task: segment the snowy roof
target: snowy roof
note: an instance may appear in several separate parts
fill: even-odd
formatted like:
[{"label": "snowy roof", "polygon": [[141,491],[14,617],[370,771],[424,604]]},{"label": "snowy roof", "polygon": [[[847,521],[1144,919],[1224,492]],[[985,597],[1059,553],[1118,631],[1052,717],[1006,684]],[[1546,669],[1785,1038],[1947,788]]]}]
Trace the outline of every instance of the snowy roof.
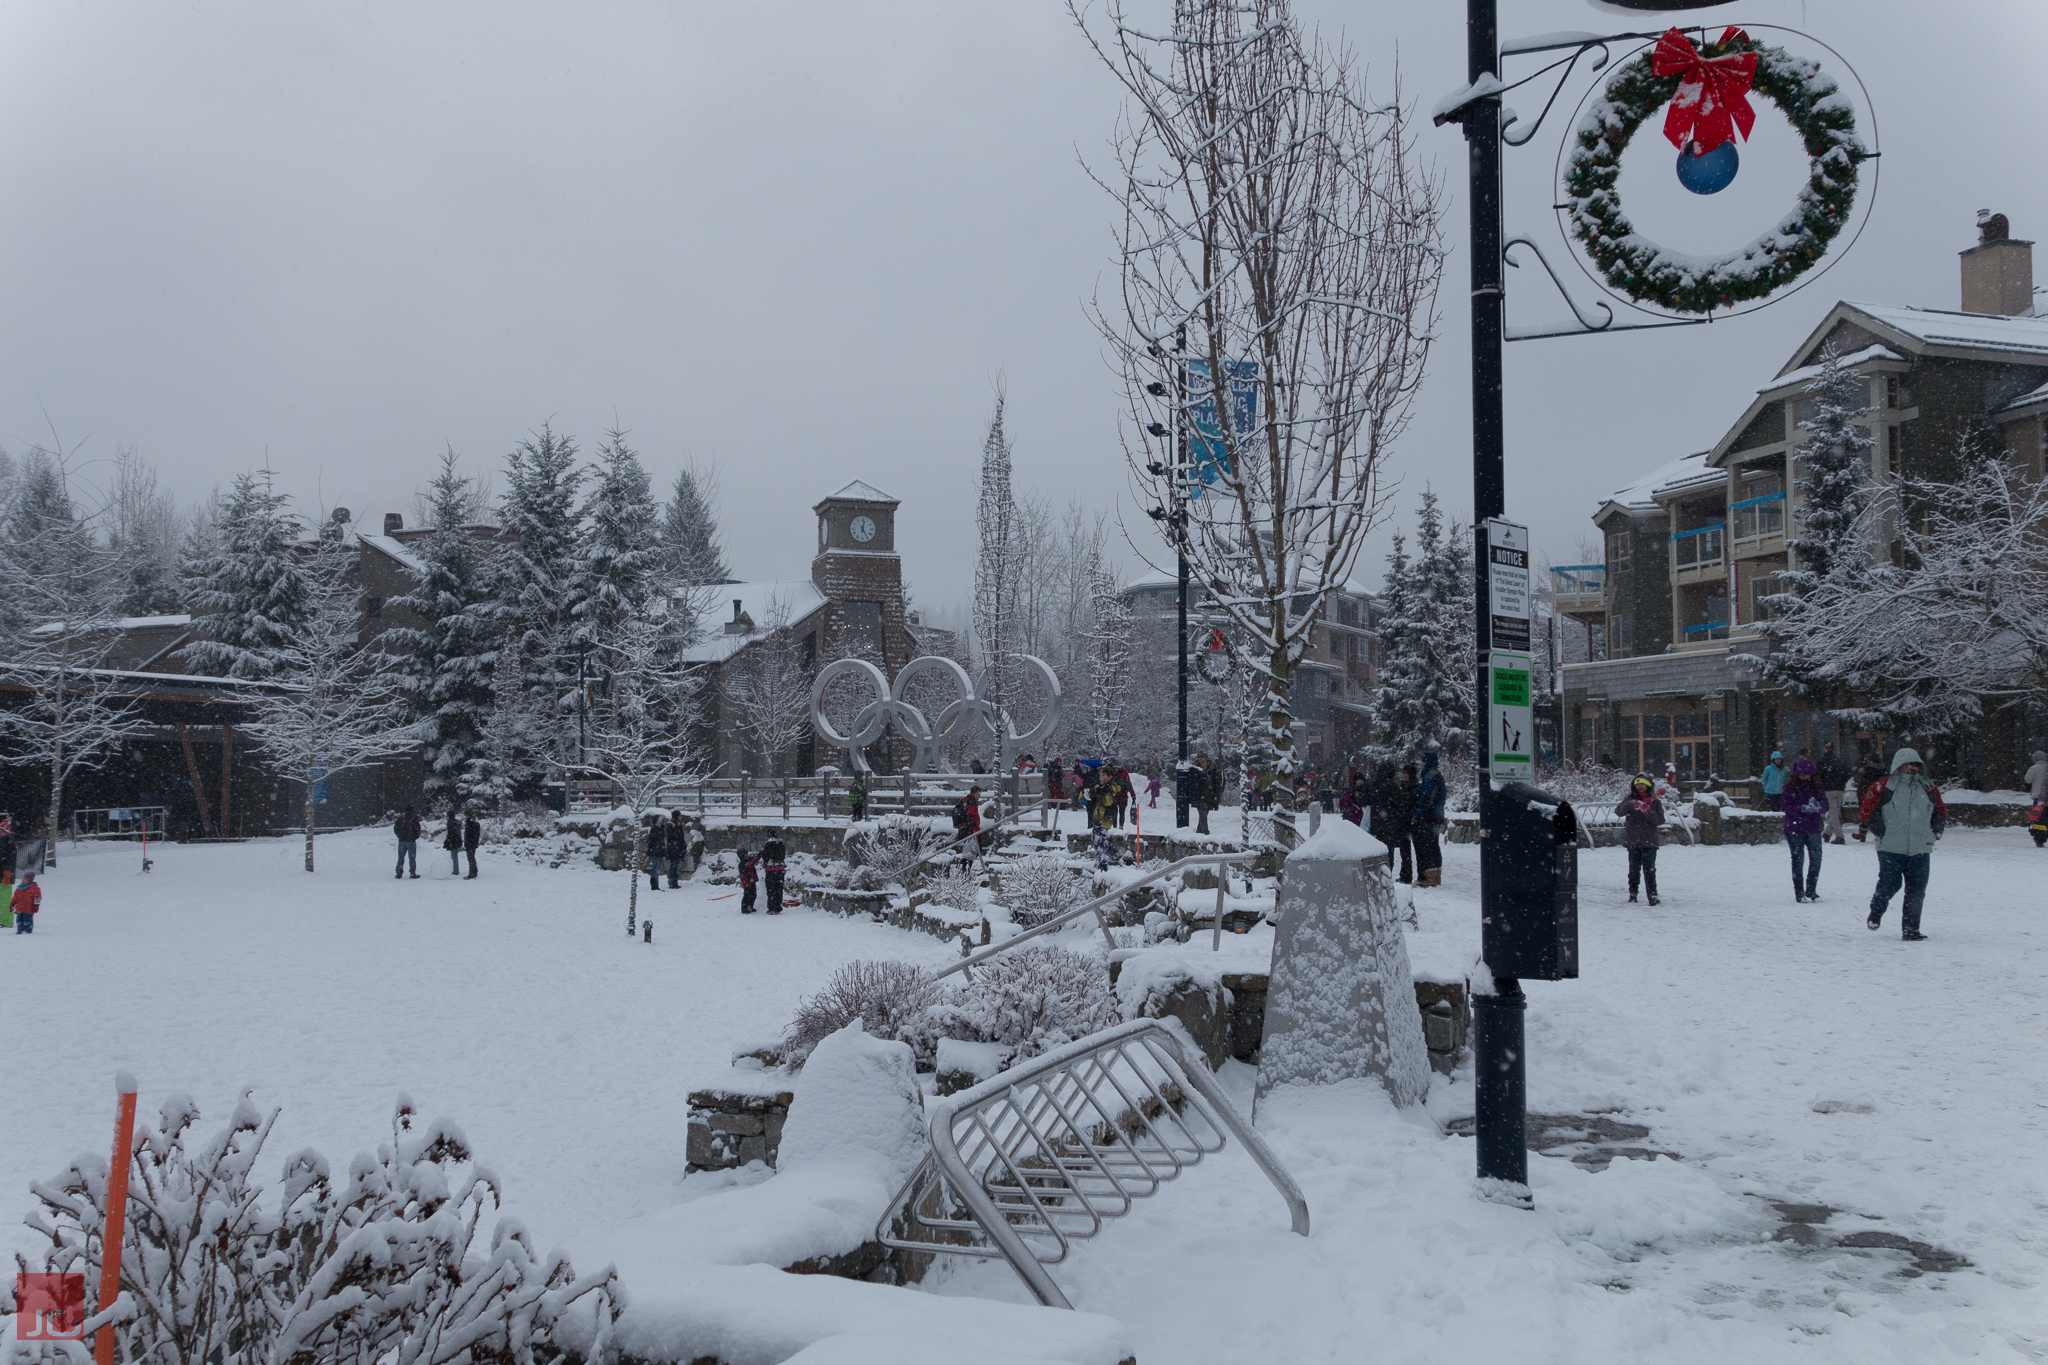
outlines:
[{"label": "snowy roof", "polygon": [[[182,628],[190,625],[192,618],[189,614],[162,615],[116,618],[103,623],[94,623],[92,628],[99,630],[129,631],[156,628]],[[35,627],[30,634],[45,635],[58,633],[65,627],[60,623],[52,623]]]},{"label": "snowy roof", "polygon": [[1659,510],[1657,498],[1691,485],[1710,483],[1726,477],[1718,471],[1709,468],[1705,462],[1709,453],[1702,450],[1654,469],[1648,474],[1611,494],[1603,503],[1599,515],[1610,507],[1619,507],[1634,512],[1653,512]]},{"label": "snowy roof", "polygon": [[[699,641],[682,651],[683,663],[717,663],[725,661],[748,644],[760,639],[777,626],[797,623],[827,605],[826,596],[809,580],[720,584],[710,590],[716,594],[698,619]],[[756,629],[747,633],[726,633],[725,624],[733,619],[733,600],[738,600],[744,613],[752,620]]]},{"label": "snowy roof", "polygon": [[[1820,374],[1823,366],[1815,364],[1784,372],[1756,391],[1760,394],[1767,394],[1809,383]],[[1887,361],[1904,362],[1907,358],[1882,345],[1874,345],[1841,357],[1843,366],[1852,367],[1874,361]]]},{"label": "snowy roof", "polygon": [[2001,413],[2015,413],[2023,409],[2048,402],[2048,383],[2020,396],[1998,410]]},{"label": "snowy roof", "polygon": [[899,501],[888,494],[861,480],[854,480],[833,494],[829,495],[829,499],[862,501],[895,504]]},{"label": "snowy roof", "polygon": [[359,534],[357,538],[362,543],[380,551],[414,573],[423,575],[426,571],[423,563],[395,538],[379,534]]},{"label": "snowy roof", "polygon": [[1833,328],[1837,315],[1847,310],[1895,334],[1913,350],[1930,347],[2004,352],[2048,358],[2048,317],[2023,315],[2013,316],[1924,309],[1907,306],[1841,301],[1811,337],[1794,354],[1787,366],[1810,354],[1812,347]]}]

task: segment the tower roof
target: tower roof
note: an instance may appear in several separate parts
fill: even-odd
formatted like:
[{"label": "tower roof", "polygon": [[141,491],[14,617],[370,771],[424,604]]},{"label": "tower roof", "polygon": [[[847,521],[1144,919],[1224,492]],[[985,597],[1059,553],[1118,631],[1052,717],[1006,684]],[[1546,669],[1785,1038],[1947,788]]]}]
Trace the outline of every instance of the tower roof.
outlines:
[{"label": "tower roof", "polygon": [[867,483],[857,479],[822,500],[820,506],[825,501],[853,501],[879,503],[893,506],[898,505],[899,500]]}]

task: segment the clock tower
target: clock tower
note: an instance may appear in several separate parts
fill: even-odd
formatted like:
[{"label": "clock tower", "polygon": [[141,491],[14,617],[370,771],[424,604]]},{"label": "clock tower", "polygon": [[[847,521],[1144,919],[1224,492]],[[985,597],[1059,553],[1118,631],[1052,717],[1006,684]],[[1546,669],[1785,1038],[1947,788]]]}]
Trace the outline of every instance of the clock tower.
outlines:
[{"label": "clock tower", "polygon": [[827,633],[829,651],[867,656],[891,678],[914,654],[914,643],[906,627],[901,564],[894,545],[894,523],[898,500],[858,479],[814,505],[818,521],[818,542],[810,576],[830,605]]}]

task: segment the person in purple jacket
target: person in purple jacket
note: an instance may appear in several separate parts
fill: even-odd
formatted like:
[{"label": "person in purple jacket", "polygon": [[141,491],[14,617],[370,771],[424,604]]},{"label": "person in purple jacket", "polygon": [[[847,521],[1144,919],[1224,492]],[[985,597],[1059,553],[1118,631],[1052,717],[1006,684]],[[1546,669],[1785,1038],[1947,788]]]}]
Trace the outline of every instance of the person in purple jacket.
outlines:
[{"label": "person in purple jacket", "polygon": [[1785,839],[1789,847],[1795,903],[1818,900],[1817,883],[1820,872],[1829,799],[1814,761],[1802,755],[1793,762],[1790,778],[1780,794]]},{"label": "person in purple jacket", "polygon": [[1629,792],[1615,808],[1615,814],[1624,819],[1624,841],[1628,856],[1628,898],[1630,903],[1637,903],[1639,882],[1645,885],[1651,907],[1659,904],[1656,864],[1659,842],[1658,828],[1665,823],[1666,816],[1661,801],[1654,795],[1654,783],[1648,775],[1639,773],[1632,781]]}]

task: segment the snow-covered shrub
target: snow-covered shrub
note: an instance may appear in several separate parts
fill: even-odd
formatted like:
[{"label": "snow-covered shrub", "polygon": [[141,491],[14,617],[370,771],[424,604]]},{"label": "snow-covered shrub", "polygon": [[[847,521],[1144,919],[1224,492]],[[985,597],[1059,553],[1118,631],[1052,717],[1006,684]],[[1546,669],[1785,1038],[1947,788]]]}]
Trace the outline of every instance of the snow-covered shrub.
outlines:
[{"label": "snow-covered shrub", "polygon": [[1049,944],[998,955],[975,969],[972,983],[930,1011],[939,1032],[949,1038],[1009,1045],[1018,1059],[1036,1056],[1119,1022],[1119,1013],[1104,960]]},{"label": "snow-covered shrub", "polygon": [[[203,1144],[192,1139],[199,1112],[186,1097],[174,1096],[135,1133],[121,1257],[121,1287],[137,1311],[115,1327],[119,1359],[152,1362],[484,1361],[531,1365],[558,1359],[567,1340],[581,1352],[608,1340],[621,1296],[612,1271],[579,1279],[561,1252],[539,1257],[518,1220],[500,1216],[497,1179],[474,1163],[465,1138],[446,1120],[416,1126],[411,1102],[401,1095],[390,1144],[355,1157],[338,1189],[325,1158],[307,1149],[287,1157],[274,1200],[251,1175],[279,1113],[259,1111],[244,1094],[227,1127]],[[98,1286],[109,1173],[106,1161],[85,1154],[54,1180],[30,1185],[39,1206],[25,1221],[50,1244],[34,1258],[17,1253],[18,1270],[83,1273],[87,1285]]]},{"label": "snow-covered shrub", "polygon": [[880,869],[868,864],[856,865],[845,862],[829,862],[824,865],[821,875],[823,885],[836,890],[863,892],[878,892],[887,888],[887,875]]},{"label": "snow-covered shrub", "polygon": [[981,915],[980,877],[971,864],[953,864],[932,876],[928,884],[933,902],[966,914]]},{"label": "snow-covered shrub", "polygon": [[997,899],[1018,926],[1029,928],[1081,904],[1090,897],[1093,885],[1059,856],[1042,854],[1023,859],[1003,869],[997,879]]},{"label": "snow-covered shrub", "polygon": [[875,820],[850,842],[850,860],[880,869],[887,880],[911,887],[934,869],[932,864],[919,865],[922,860],[944,848],[950,836],[927,819],[895,813]]},{"label": "snow-covered shrub", "polygon": [[803,999],[784,1038],[785,1061],[792,1070],[800,1069],[812,1050],[825,1038],[858,1019],[870,1036],[909,1043],[921,1067],[929,1067],[935,1055],[936,1039],[928,1017],[931,1007],[942,998],[941,988],[919,967],[900,962],[859,960],[844,964],[815,995]]}]

